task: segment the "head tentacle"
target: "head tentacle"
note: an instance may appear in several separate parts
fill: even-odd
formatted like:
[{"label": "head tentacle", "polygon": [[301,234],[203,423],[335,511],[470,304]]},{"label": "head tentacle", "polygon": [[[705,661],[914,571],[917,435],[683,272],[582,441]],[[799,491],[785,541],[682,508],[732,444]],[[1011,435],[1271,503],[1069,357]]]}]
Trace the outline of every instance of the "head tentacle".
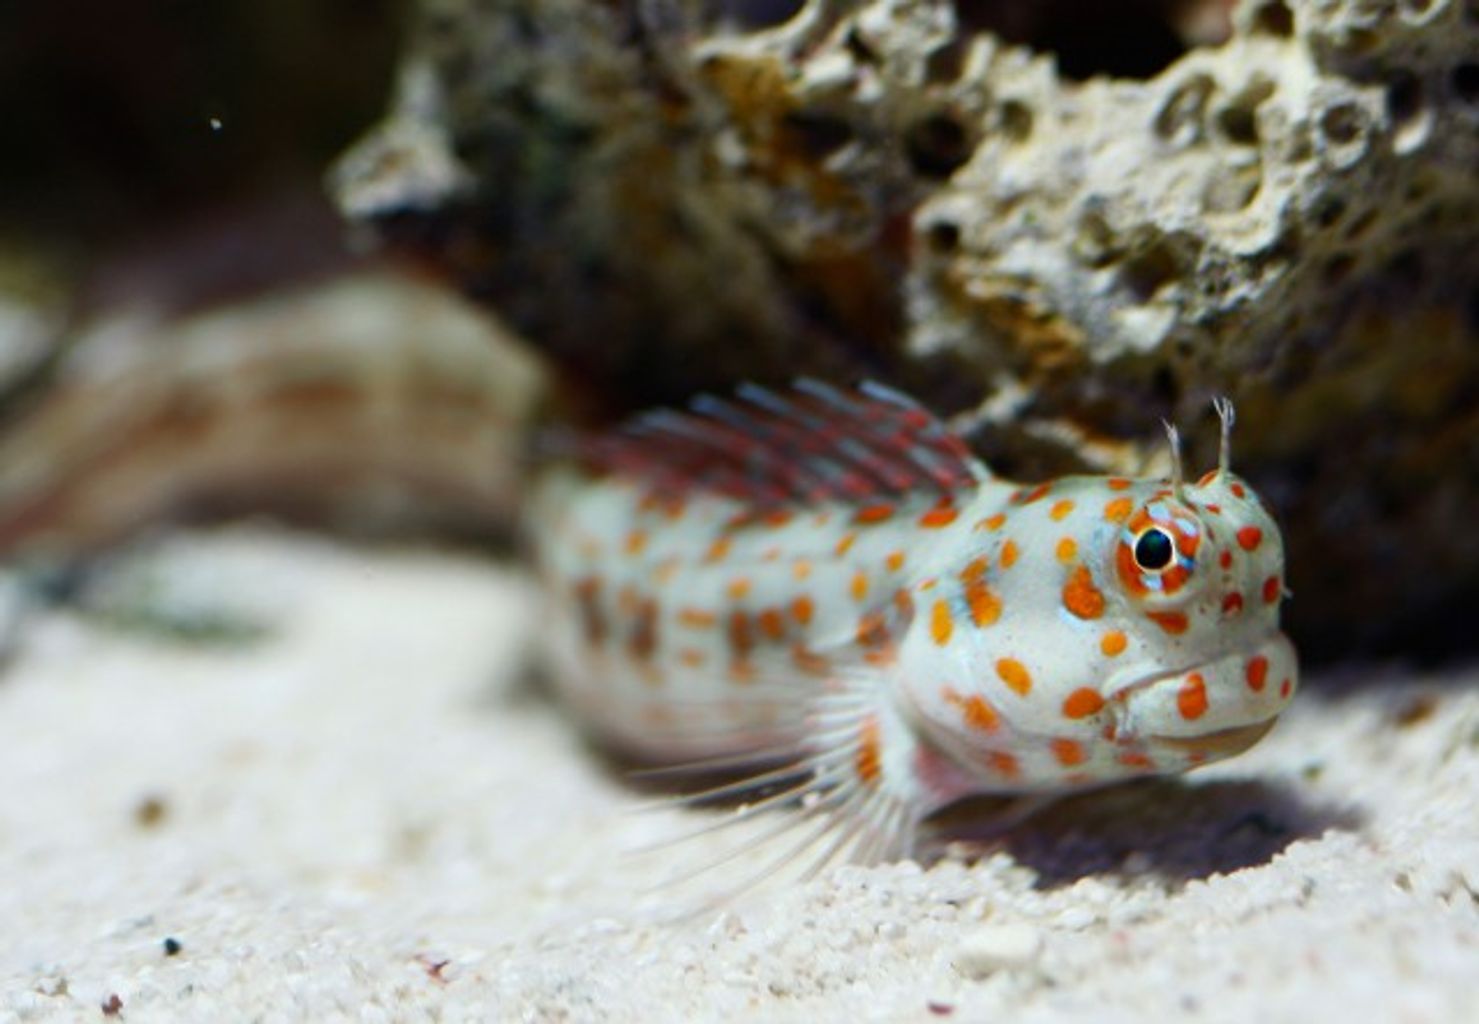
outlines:
[{"label": "head tentacle", "polygon": [[1213,407],[1221,423],[1218,472],[1225,475],[1230,472],[1231,444],[1231,432],[1236,420],[1235,408],[1231,400],[1224,396],[1218,396],[1213,399]]},{"label": "head tentacle", "polygon": [[1173,494],[1179,499],[1184,499],[1184,477],[1182,463],[1180,437],[1178,429],[1169,421],[1163,419],[1162,423],[1165,430],[1171,467],[1170,474],[1170,481]]}]

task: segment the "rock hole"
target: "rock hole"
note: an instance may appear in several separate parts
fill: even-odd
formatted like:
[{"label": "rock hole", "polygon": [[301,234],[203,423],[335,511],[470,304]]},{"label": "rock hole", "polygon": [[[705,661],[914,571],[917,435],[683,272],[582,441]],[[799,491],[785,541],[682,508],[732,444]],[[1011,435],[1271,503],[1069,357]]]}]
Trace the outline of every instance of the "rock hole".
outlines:
[{"label": "rock hole", "polygon": [[958,119],[950,114],[941,112],[923,118],[908,130],[905,141],[905,148],[911,165],[918,174],[932,178],[947,178],[968,160],[974,147],[969,135]]},{"label": "rock hole", "polygon": [[1168,143],[1185,146],[1199,139],[1202,133],[1202,122],[1208,102],[1215,86],[1211,78],[1205,75],[1195,75],[1176,87],[1161,108],[1154,121],[1154,132]]},{"label": "rock hole", "polygon": [[1463,102],[1470,105],[1479,105],[1479,64],[1471,63],[1464,63],[1455,67],[1450,76],[1450,81],[1453,92]]},{"label": "rock hole", "polygon": [[835,115],[817,112],[793,111],[784,116],[783,123],[788,138],[811,159],[819,161],[846,146],[854,137],[852,126],[844,119]]},{"label": "rock hole", "polygon": [[937,221],[928,225],[925,230],[926,243],[933,252],[943,255],[950,254],[958,248],[961,235],[959,225],[950,221]]},{"label": "rock hole", "polygon": [[717,0],[715,7],[711,9],[718,20],[742,31],[757,31],[782,25],[791,20],[806,6],[806,0]]},{"label": "rock hole", "polygon": [[850,28],[844,42],[845,47],[858,64],[876,64],[878,60],[877,55],[854,28]]},{"label": "rock hole", "polygon": [[1403,9],[1410,13],[1420,15],[1426,13],[1432,7],[1432,0],[1402,0],[1402,5]]},{"label": "rock hole", "polygon": [[1231,142],[1241,145],[1256,145],[1259,138],[1256,117],[1256,107],[1239,103],[1226,107],[1218,113],[1217,121],[1221,134]]},{"label": "rock hole", "polygon": [[1400,72],[1392,78],[1388,85],[1386,93],[1386,107],[1388,115],[1394,124],[1399,126],[1409,122],[1420,112],[1423,106],[1423,94],[1421,81],[1411,72]]},{"label": "rock hole", "polygon": [[1174,407],[1179,393],[1179,387],[1175,376],[1169,366],[1163,365],[1156,368],[1152,374],[1151,385],[1163,407],[1169,408]]},{"label": "rock hole", "polygon": [[1139,302],[1148,302],[1164,287],[1180,277],[1179,261],[1169,245],[1159,243],[1129,259],[1120,271],[1123,282]]},{"label": "rock hole", "polygon": [[1001,105],[999,111],[1000,127],[1003,134],[1015,142],[1023,142],[1030,138],[1033,130],[1034,120],[1032,109],[1024,102],[1017,100],[1004,100]]},{"label": "rock hole", "polygon": [[1328,286],[1335,286],[1344,282],[1350,275],[1355,266],[1355,259],[1349,254],[1342,253],[1331,257],[1325,264],[1322,271],[1323,282]]},{"label": "rock hole", "polygon": [[933,50],[926,59],[925,72],[930,82],[947,83],[958,80],[963,70],[965,59],[969,49],[969,37],[959,34],[957,37]]},{"label": "rock hole", "polygon": [[1362,237],[1370,229],[1377,219],[1376,211],[1368,209],[1352,221],[1345,229],[1344,238],[1349,241],[1355,241]]},{"label": "rock hole", "polygon": [[1322,228],[1330,228],[1343,218],[1347,209],[1347,205],[1344,199],[1338,196],[1324,196],[1313,207],[1312,215],[1316,224]]},{"label": "rock hole", "polygon": [[1344,102],[1330,107],[1321,115],[1320,122],[1321,132],[1331,141],[1340,144],[1348,144],[1357,140],[1361,135],[1364,128],[1364,113],[1356,103]]},{"label": "rock hole", "polygon": [[1114,3],[1073,0],[1037,0],[1033,2],[1003,2],[999,0],[955,0],[958,23],[967,31],[988,31],[1005,41],[1053,55],[1064,78],[1082,81],[1100,75],[1141,80],[1153,77],[1186,53],[1187,46],[1176,31],[1177,4],[1162,0],[1120,0]]},{"label": "rock hole", "polygon": [[1422,255],[1416,249],[1405,249],[1394,257],[1388,265],[1388,272],[1400,288],[1408,291],[1417,289],[1423,283],[1424,267]]},{"label": "rock hole", "polygon": [[1285,3],[1275,0],[1259,7],[1253,15],[1251,26],[1254,33],[1289,39],[1294,33],[1295,23],[1293,13]]}]

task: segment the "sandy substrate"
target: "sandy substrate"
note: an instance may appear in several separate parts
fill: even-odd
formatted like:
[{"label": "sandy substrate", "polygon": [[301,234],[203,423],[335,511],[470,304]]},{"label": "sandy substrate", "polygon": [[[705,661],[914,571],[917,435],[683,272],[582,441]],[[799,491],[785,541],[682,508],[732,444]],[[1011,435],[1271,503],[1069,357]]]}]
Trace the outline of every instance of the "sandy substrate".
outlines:
[{"label": "sandy substrate", "polygon": [[[1189,778],[1084,797],[1049,811],[976,860],[837,869],[813,882],[771,885],[718,910],[665,920],[696,896],[649,886],[735,842],[724,833],[640,857],[623,852],[719,814],[675,809],[631,814],[641,797],[583,743],[557,708],[529,682],[523,641],[540,627],[531,589],[516,573],[471,557],[420,551],[370,552],[268,531],[240,529],[178,540],[148,563],[172,582],[162,593],[112,594],[109,607],[205,608],[217,643],[193,643],[60,610],[30,619],[0,687],[0,1020],[102,1019],[110,1001],[126,1021],[491,1020],[1434,1021],[1479,1021],[1479,672],[1427,674],[1392,665],[1312,681],[1282,725],[1252,753]],[[972,817],[949,825],[968,836]]]}]

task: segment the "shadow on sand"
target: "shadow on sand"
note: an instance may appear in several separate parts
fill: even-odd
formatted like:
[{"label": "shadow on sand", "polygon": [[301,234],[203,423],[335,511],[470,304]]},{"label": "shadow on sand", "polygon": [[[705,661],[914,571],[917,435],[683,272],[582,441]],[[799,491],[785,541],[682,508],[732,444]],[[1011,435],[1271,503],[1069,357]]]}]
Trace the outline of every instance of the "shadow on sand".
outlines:
[{"label": "shadow on sand", "polygon": [[1194,783],[1164,778],[1111,787],[1060,800],[1005,831],[993,830],[993,820],[1003,805],[989,800],[968,800],[933,819],[930,839],[940,855],[950,845],[953,855],[968,860],[999,849],[1038,873],[1038,888],[1065,886],[1087,876],[1111,874],[1155,875],[1173,884],[1266,864],[1296,840],[1314,838],[1331,829],[1356,830],[1365,818],[1355,807],[1315,803],[1288,786],[1261,780],[1218,780]]}]

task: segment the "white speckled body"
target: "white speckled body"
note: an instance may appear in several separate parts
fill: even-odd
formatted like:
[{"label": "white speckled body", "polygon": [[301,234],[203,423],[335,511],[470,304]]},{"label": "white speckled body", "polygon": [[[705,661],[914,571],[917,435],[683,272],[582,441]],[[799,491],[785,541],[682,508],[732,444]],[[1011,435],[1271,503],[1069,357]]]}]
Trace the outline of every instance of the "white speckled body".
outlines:
[{"label": "white speckled body", "polygon": [[[553,472],[535,503],[535,536],[553,607],[549,627],[559,687],[596,733],[649,759],[672,761],[790,747],[832,787],[847,792],[840,809],[907,832],[924,815],[965,794],[1058,791],[1146,774],[1178,772],[1246,748],[1264,733],[1289,700],[1298,676],[1292,647],[1277,627],[1284,561],[1276,526],[1248,487],[1223,467],[1197,482],[1072,477],[1027,489],[992,476],[974,460],[962,460],[960,479],[947,490],[915,485],[890,494],[760,503],[693,485],[684,492],[632,473]],[[1170,562],[1147,571],[1135,561],[1141,552],[1166,558]],[[1137,548],[1145,533],[1164,534]]]}]

